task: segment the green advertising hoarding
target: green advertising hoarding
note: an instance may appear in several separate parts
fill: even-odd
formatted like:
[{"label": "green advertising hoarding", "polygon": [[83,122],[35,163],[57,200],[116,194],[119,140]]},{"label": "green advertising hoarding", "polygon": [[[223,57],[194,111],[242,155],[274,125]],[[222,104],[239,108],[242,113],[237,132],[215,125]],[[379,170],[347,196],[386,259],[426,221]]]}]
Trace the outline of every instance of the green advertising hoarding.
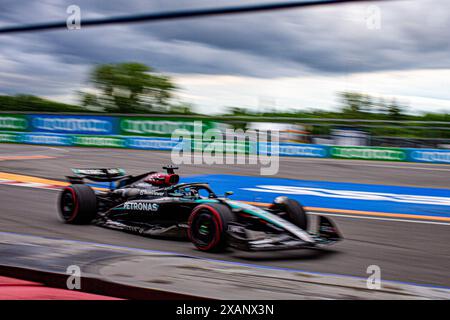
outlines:
[{"label": "green advertising hoarding", "polygon": [[117,148],[125,148],[125,141],[122,137],[104,136],[79,135],[74,135],[72,142],[74,146],[93,147]]},{"label": "green advertising hoarding", "polygon": [[161,118],[131,117],[120,117],[119,126],[120,134],[125,135],[143,136],[164,137],[170,137],[175,130],[180,129],[186,130],[195,135],[203,133],[207,130],[215,127],[214,122],[189,119]]},{"label": "green advertising hoarding", "polygon": [[28,129],[28,121],[26,116],[24,115],[4,114],[0,114],[0,130],[3,131],[27,131]]},{"label": "green advertising hoarding", "polygon": [[196,139],[191,141],[191,148],[192,152],[201,152],[218,153],[216,152],[230,154],[234,153],[239,154],[250,154],[252,149],[253,151],[256,147],[251,148],[249,141],[233,141],[229,142],[225,141],[208,141]]},{"label": "green advertising hoarding", "polygon": [[405,150],[398,148],[387,148],[365,147],[356,147],[334,146],[330,148],[330,154],[332,158],[349,159],[373,160],[392,161],[407,161],[407,154]]},{"label": "green advertising hoarding", "polygon": [[0,143],[19,143],[21,142],[20,135],[12,133],[8,133],[0,132]]}]

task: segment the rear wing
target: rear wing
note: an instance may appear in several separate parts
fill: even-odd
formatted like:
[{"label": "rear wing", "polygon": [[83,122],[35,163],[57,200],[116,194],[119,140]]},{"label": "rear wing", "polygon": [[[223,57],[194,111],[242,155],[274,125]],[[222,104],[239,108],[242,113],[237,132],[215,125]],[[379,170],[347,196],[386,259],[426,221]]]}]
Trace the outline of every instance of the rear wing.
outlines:
[{"label": "rear wing", "polygon": [[111,182],[120,180],[126,178],[126,173],[124,169],[118,168],[87,168],[85,169],[76,168],[71,169],[74,174],[73,176],[66,176],[70,183],[76,184],[83,183],[83,180],[86,179],[97,182]]},{"label": "rear wing", "polygon": [[[83,184],[85,179],[96,182],[110,182],[109,188],[112,190],[118,187],[123,187],[134,183],[144,178],[148,175],[154,174],[158,172],[152,171],[148,172],[135,176],[130,175],[126,175],[125,170],[120,168],[72,168],[73,176],[65,176],[71,184]],[[178,167],[171,165],[169,165],[162,168],[166,170],[168,174],[174,174],[174,170],[178,169]]]},{"label": "rear wing", "polygon": [[109,189],[114,189],[118,187],[122,187],[137,182],[145,177],[150,174],[157,173],[154,171],[148,172],[135,176],[130,175],[126,175],[125,170],[120,168],[89,168],[83,169],[75,168],[70,170],[75,174],[72,176],[65,176],[71,184],[84,184],[84,179],[89,180],[95,182],[109,182]]}]

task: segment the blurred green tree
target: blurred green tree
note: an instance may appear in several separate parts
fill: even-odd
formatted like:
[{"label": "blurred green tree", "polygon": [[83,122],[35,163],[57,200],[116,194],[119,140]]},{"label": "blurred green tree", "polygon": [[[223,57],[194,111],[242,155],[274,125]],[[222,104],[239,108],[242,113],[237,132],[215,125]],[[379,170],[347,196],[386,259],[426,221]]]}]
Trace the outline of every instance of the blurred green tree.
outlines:
[{"label": "blurred green tree", "polygon": [[402,120],[404,117],[403,113],[403,109],[401,105],[397,103],[396,99],[393,99],[389,105],[387,107],[387,113],[390,119],[395,120]]},{"label": "blurred green tree", "polygon": [[339,94],[343,105],[342,108],[342,113],[347,116],[354,117],[361,117],[361,114],[365,112],[370,112],[372,109],[373,103],[371,98],[367,95],[355,92],[342,92]]},{"label": "blurred green tree", "polygon": [[122,113],[130,113],[146,111],[150,111],[157,107],[166,106],[169,100],[172,96],[175,86],[169,77],[155,73],[152,68],[144,64],[133,62],[125,62],[127,63],[107,64],[97,66],[92,70],[89,81],[94,84],[95,88],[99,91],[99,95],[95,97],[90,94],[85,94],[83,101],[85,103],[95,101],[104,107],[106,111],[114,111]]},{"label": "blurred green tree", "polygon": [[59,102],[31,95],[23,94],[19,94],[14,96],[0,95],[0,111],[20,111],[27,112],[25,111],[36,112],[85,112],[86,110],[77,105],[73,105]]}]

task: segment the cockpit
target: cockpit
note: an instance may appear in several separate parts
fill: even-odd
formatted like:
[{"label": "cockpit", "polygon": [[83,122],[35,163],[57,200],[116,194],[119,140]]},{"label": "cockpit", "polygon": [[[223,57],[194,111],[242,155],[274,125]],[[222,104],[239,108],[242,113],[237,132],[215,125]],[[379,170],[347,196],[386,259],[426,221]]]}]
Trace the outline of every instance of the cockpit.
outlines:
[{"label": "cockpit", "polygon": [[180,185],[175,188],[170,192],[174,194],[174,195],[178,195],[180,196],[187,197],[195,199],[206,199],[217,198],[216,194],[215,194],[207,184],[188,184],[186,185]]}]

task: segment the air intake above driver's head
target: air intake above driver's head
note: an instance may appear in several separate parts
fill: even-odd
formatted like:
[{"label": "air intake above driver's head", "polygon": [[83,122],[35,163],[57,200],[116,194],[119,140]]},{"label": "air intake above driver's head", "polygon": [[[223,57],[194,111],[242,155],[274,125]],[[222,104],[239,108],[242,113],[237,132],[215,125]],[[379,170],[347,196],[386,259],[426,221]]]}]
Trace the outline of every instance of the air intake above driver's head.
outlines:
[{"label": "air intake above driver's head", "polygon": [[143,180],[146,182],[155,186],[170,186],[178,183],[179,181],[179,176],[176,174],[155,173],[154,173],[149,175]]}]

